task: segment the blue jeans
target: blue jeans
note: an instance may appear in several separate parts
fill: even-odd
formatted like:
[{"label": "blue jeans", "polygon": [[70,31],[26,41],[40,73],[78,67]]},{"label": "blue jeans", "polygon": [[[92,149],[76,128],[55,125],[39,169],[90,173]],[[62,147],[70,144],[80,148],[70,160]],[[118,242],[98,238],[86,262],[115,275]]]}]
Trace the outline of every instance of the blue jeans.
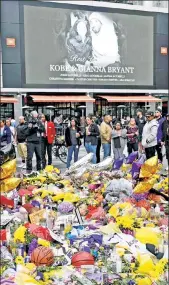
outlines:
[{"label": "blue jeans", "polygon": [[89,143],[85,143],[85,146],[87,153],[93,153],[94,155],[92,161],[93,164],[96,164],[96,153],[97,145],[92,145]]},{"label": "blue jeans", "polygon": [[79,147],[80,146],[75,145],[71,145],[73,146],[68,147],[68,151],[67,162],[67,168],[69,168],[71,163],[73,152],[74,154],[74,162],[78,161]]},{"label": "blue jeans", "polygon": [[104,153],[104,159],[111,155],[111,144],[109,143],[104,143],[106,144],[102,144]]}]

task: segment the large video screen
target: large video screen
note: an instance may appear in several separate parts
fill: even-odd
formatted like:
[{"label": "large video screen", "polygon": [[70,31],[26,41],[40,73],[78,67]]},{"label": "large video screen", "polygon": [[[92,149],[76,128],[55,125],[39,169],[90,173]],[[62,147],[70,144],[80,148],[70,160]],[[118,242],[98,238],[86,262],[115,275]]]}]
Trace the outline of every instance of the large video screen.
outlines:
[{"label": "large video screen", "polygon": [[153,86],[153,39],[154,27],[153,16],[149,15],[130,14],[118,12],[112,9],[101,11],[94,11],[82,10],[82,7],[71,5],[72,8],[60,7],[61,6],[48,7],[24,5],[24,35],[25,57],[25,84],[52,85],[56,85],[60,84],[64,86],[69,85],[83,85],[87,86],[91,85],[100,86]]}]

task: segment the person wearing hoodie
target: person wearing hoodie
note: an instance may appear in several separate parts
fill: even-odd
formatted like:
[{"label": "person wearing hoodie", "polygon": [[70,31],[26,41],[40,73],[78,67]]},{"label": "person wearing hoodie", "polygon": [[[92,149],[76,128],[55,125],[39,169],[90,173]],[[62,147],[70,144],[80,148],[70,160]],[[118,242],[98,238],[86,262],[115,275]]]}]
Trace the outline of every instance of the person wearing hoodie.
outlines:
[{"label": "person wearing hoodie", "polygon": [[158,124],[154,116],[154,112],[150,111],[149,110],[146,114],[147,123],[145,125],[143,129],[142,138],[142,145],[145,150],[146,158],[148,159],[154,156],[155,156],[157,143],[157,136]]},{"label": "person wearing hoodie", "polygon": [[161,145],[163,134],[163,125],[165,120],[166,119],[162,117],[162,110],[160,108],[156,108],[158,109],[155,112],[155,117],[157,121],[158,125],[157,136],[157,143],[156,150],[158,155],[158,159],[162,162],[162,157],[163,159],[162,152],[162,143]]}]

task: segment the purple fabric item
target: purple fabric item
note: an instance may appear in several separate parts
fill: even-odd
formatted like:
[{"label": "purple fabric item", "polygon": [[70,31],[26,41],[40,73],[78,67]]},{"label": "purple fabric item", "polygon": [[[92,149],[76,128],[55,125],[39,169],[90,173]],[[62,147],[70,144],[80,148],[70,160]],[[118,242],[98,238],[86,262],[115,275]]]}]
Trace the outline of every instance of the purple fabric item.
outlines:
[{"label": "purple fabric item", "polygon": [[143,164],[145,164],[143,163],[147,160],[146,159],[145,155],[141,155],[137,161],[138,163]]},{"label": "purple fabric item", "polygon": [[158,125],[157,136],[157,143],[160,143],[162,139],[163,135],[163,131],[162,127],[165,120],[165,118],[161,117],[161,118],[157,120]]},{"label": "purple fabric item", "polygon": [[137,159],[138,155],[138,151],[134,151],[136,152],[132,152],[128,157],[126,161],[127,164],[131,164]]},{"label": "purple fabric item", "polygon": [[132,177],[133,179],[137,179],[139,177],[140,171],[142,164],[141,164],[138,162],[133,162],[132,167],[131,174],[132,172]]},{"label": "purple fabric item", "polygon": [[115,159],[113,166],[113,170],[119,170],[120,168],[123,164],[124,158],[120,158],[116,160]]}]

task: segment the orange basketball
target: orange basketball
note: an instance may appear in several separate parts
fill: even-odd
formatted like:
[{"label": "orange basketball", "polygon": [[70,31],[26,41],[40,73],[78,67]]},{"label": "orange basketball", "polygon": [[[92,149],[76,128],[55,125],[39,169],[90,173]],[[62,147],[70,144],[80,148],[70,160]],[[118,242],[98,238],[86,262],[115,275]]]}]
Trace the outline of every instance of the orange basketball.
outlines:
[{"label": "orange basketball", "polygon": [[37,248],[32,252],[31,257],[31,262],[35,264],[37,266],[44,266],[42,265],[51,266],[54,262],[54,256],[52,250],[50,248],[42,246],[41,246]]},{"label": "orange basketball", "polygon": [[81,252],[74,254],[72,258],[72,261],[71,262],[74,267],[79,267],[83,265],[94,265],[95,261],[94,262],[94,258],[90,253],[86,252]]}]

